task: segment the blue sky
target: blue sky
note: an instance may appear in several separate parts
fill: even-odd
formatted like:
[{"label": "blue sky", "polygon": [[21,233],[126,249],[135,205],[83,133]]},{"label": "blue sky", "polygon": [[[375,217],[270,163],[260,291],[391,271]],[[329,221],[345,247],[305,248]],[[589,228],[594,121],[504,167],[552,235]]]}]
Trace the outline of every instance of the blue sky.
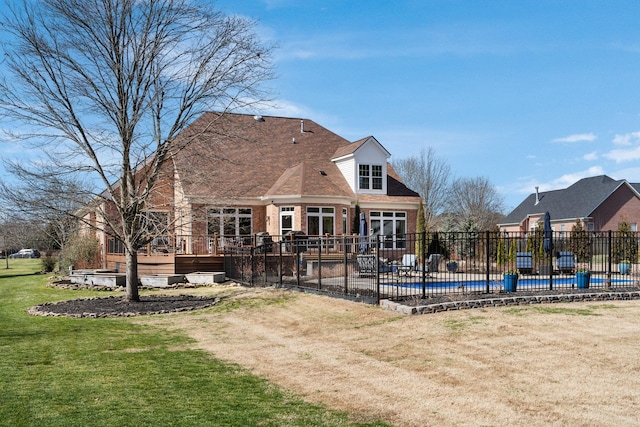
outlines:
[{"label": "blue sky", "polygon": [[[371,134],[391,152],[394,159],[406,158],[430,147],[450,165],[456,177],[487,177],[504,197],[506,214],[539,186],[541,191],[566,187],[581,178],[601,174],[640,183],[640,1],[598,0],[464,0],[330,0],[220,0],[211,3],[227,14],[240,14],[257,20],[260,38],[280,45],[274,56],[278,78],[270,83],[277,106],[262,113],[311,119],[353,142]],[[0,147],[3,157],[22,149],[7,142]],[[12,124],[0,121],[0,128],[10,128]]]},{"label": "blue sky", "polygon": [[541,0],[493,1],[368,1],[218,0],[216,6],[229,14],[241,14],[258,20],[260,36],[281,46],[275,54],[278,79],[271,83],[278,107],[264,113],[311,119],[352,141],[372,134],[398,159],[418,154],[422,148],[432,147],[450,166],[457,177],[487,177],[503,194],[507,213],[539,186],[541,191],[563,188],[583,177],[603,174],[640,183],[640,1]]}]

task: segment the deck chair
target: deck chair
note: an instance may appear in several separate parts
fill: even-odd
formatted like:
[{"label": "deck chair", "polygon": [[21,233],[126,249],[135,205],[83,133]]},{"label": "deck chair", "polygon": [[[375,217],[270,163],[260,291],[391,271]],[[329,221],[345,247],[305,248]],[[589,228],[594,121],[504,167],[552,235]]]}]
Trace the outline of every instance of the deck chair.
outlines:
[{"label": "deck chair", "polygon": [[359,277],[371,276],[375,276],[375,255],[358,255],[357,258]]},{"label": "deck chair", "polygon": [[[375,271],[376,263],[375,255],[358,255],[357,257],[358,269],[359,277],[375,276],[376,275]],[[379,259],[378,264],[378,273],[387,273],[391,271],[391,268],[388,264],[386,259]]]},{"label": "deck chair", "polygon": [[442,254],[430,254],[428,258],[428,272],[439,272],[439,264],[442,258]]},{"label": "deck chair", "polygon": [[575,268],[575,261],[573,252],[567,251],[562,251],[557,253],[556,264],[556,269],[561,273],[568,273],[570,274],[574,272]]},{"label": "deck chair", "polygon": [[531,274],[533,269],[532,264],[532,252],[516,252],[516,268],[523,274]]},{"label": "deck chair", "polygon": [[397,270],[399,274],[402,273],[405,275],[409,275],[412,271],[416,271],[416,265],[417,258],[415,254],[404,254],[400,265],[397,266]]}]

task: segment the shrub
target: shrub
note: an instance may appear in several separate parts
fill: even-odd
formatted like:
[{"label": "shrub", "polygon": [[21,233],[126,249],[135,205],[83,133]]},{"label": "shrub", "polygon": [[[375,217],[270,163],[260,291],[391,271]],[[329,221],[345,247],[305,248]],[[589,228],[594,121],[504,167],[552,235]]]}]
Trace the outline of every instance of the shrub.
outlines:
[{"label": "shrub", "polygon": [[41,260],[43,270],[45,273],[49,273],[54,271],[57,263],[56,259],[51,257],[42,257]]},{"label": "shrub", "polygon": [[101,268],[101,255],[100,244],[98,240],[92,236],[82,233],[78,233],[69,240],[61,251],[60,262],[60,268],[66,270],[72,267],[76,269],[91,268]]},{"label": "shrub", "polygon": [[613,242],[613,250],[614,262],[618,263],[627,260],[631,262],[637,262],[638,256],[638,246],[636,233],[632,231],[631,226],[625,219],[618,226],[617,233],[615,233],[615,238]]}]

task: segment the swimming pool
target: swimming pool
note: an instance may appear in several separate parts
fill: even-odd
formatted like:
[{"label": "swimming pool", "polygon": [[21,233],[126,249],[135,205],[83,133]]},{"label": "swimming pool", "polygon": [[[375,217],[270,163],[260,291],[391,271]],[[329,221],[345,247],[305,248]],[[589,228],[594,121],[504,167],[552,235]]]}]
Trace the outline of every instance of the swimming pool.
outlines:
[{"label": "swimming pool", "polygon": [[[481,290],[486,289],[488,283],[484,280],[471,280],[467,281],[427,281],[424,285],[427,288],[448,288],[455,289],[464,287],[465,290]],[[520,278],[517,283],[518,289],[527,288],[549,288],[551,285],[548,278],[544,278],[526,279]],[[560,286],[565,287],[577,284],[575,276],[570,277],[563,277],[553,278],[553,286]],[[384,286],[396,286],[408,288],[423,288],[422,282],[386,282],[380,284]],[[616,283],[629,286],[635,282],[630,279],[612,279],[611,284]],[[492,280],[488,282],[490,288],[503,287],[504,281],[500,280]],[[594,285],[601,285],[605,282],[605,278],[597,277],[592,277],[589,282]]]}]

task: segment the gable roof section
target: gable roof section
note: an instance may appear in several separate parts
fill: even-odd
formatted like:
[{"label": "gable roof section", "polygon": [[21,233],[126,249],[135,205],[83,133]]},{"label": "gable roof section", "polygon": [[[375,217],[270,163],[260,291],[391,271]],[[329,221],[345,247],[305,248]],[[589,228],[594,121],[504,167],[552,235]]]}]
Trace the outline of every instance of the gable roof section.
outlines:
[{"label": "gable roof section", "polygon": [[272,187],[266,192],[265,197],[286,196],[305,196],[353,197],[354,195],[350,188],[344,184],[344,180],[341,173],[332,170],[326,171],[317,167],[317,162],[306,161],[287,169],[278,179]]},{"label": "gable roof section", "polygon": [[[172,154],[176,174],[179,178],[186,197],[207,199],[216,198],[251,198],[258,199],[271,196],[297,196],[301,195],[343,197],[356,198],[338,167],[332,160],[337,153],[352,153],[368,141],[373,141],[387,152],[372,136],[352,143],[309,119],[276,117],[226,113],[222,114],[209,112],[197,119],[179,135],[176,145],[177,149]],[[400,196],[415,197],[416,193],[408,189],[391,169],[387,182],[394,182],[386,198],[390,202],[389,196]],[[183,141],[193,141],[187,145]]]},{"label": "gable roof section", "polygon": [[553,219],[568,219],[589,217],[597,207],[601,205],[613,192],[623,185],[628,185],[639,197],[638,190],[639,184],[630,184],[625,180],[615,180],[605,175],[581,179],[566,189],[541,192],[537,195],[539,202],[536,206],[536,194],[532,193],[501,222],[502,225],[519,223],[528,216],[534,214],[543,214],[548,211]]},{"label": "gable roof section", "polygon": [[371,143],[375,144],[378,149],[385,154],[388,159],[391,155],[373,136],[366,137],[351,143],[350,145],[341,147],[336,151],[331,159],[335,161],[348,156],[353,155],[361,147],[367,143]]}]

